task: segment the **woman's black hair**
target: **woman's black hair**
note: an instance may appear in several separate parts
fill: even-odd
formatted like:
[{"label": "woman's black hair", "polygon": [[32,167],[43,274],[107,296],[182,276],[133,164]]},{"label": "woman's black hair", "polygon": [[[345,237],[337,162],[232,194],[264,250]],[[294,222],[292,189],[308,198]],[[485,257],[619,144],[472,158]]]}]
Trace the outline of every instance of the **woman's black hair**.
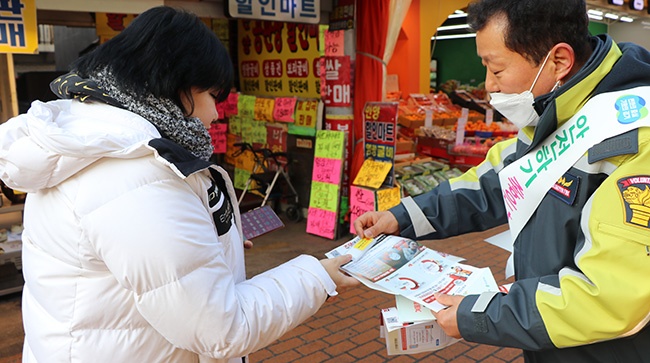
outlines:
[{"label": "woman's black hair", "polygon": [[[170,98],[183,110],[180,93],[184,93],[194,105],[190,93],[191,88],[195,87],[203,91],[213,89],[218,102],[225,100],[232,86],[234,75],[233,67],[229,56],[225,48],[214,33],[195,14],[165,6],[151,8],[139,15],[119,34],[73,63],[70,67],[83,78],[96,71],[108,66],[118,83],[131,90],[137,95],[150,94],[157,98]],[[188,115],[194,110],[184,110]]]},{"label": "woman's black hair", "polygon": [[573,48],[577,62],[582,63],[586,62],[591,52],[589,38],[587,10],[585,0],[478,0],[468,5],[468,22],[473,30],[478,31],[484,28],[490,20],[503,15],[507,21],[507,26],[504,36],[506,47],[539,65],[553,46],[561,42],[565,42]]}]

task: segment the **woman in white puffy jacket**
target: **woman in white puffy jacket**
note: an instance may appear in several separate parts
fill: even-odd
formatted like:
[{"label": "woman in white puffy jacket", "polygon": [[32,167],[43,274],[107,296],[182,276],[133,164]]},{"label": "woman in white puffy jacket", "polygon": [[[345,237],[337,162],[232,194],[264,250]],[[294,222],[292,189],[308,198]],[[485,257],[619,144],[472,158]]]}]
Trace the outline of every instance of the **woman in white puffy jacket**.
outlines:
[{"label": "woman in white puffy jacket", "polygon": [[28,192],[24,213],[23,256],[24,289],[22,310],[25,332],[23,362],[246,362],[246,355],[269,344],[316,312],[336,290],[358,284],[337,269],[348,257],[320,261],[305,254],[250,279],[245,279],[244,244],[234,190],[226,171],[208,161],[213,151],[206,127],[217,118],[215,102],[225,99],[233,79],[233,69],[226,51],[214,34],[194,15],[167,7],[156,7],[141,14],[122,33],[74,63],[70,73],[52,82],[51,89],[62,99],[46,103],[36,101],[28,112],[0,125],[0,177],[9,187]]}]

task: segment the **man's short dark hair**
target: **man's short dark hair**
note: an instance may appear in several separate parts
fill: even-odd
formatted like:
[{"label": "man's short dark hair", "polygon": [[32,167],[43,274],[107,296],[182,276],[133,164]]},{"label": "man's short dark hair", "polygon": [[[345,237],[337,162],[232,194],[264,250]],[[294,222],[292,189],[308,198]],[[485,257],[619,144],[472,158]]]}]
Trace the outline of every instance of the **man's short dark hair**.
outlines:
[{"label": "man's short dark hair", "polygon": [[194,14],[164,6],[150,9],[139,15],[119,34],[90,53],[78,59],[71,68],[83,77],[106,66],[110,68],[118,83],[132,90],[137,94],[152,94],[157,98],[169,98],[182,108],[179,93],[190,94],[190,88],[195,87],[203,90],[216,89],[219,102],[226,98],[232,86],[234,75],[233,66],[227,51],[215,34]]},{"label": "man's short dark hair", "polygon": [[590,52],[587,10],[585,0],[477,0],[468,6],[468,22],[472,29],[476,31],[483,29],[489,21],[499,16],[504,16],[507,21],[507,26],[504,36],[506,48],[518,53],[537,64],[541,63],[553,46],[561,42],[569,44],[573,49],[578,63],[584,63],[588,59]]}]

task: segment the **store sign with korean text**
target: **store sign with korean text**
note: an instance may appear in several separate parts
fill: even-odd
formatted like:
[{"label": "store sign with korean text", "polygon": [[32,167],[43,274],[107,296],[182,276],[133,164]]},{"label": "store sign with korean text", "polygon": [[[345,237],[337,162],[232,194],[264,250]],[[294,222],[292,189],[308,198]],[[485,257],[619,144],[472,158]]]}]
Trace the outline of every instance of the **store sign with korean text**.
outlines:
[{"label": "store sign with korean text", "polygon": [[324,86],[323,99],[325,106],[332,107],[351,107],[351,65],[349,56],[326,56],[324,59],[324,73],[321,77],[324,81]]},{"label": "store sign with korean text", "polygon": [[[387,162],[394,163],[394,159],[397,140],[397,132],[398,102],[367,102],[363,111],[364,143],[364,158]],[[391,169],[383,185],[392,187],[394,183],[394,168]]]},{"label": "store sign with korean text", "polygon": [[293,22],[313,24],[318,24],[320,20],[320,0],[228,0],[228,12],[231,17],[236,18],[263,20],[285,22]]},{"label": "store sign with korean text", "polygon": [[10,53],[33,54],[38,52],[38,35],[35,0],[0,0],[0,53]]},{"label": "store sign with korean text", "polygon": [[320,98],[320,80],[319,57],[320,36],[318,24],[302,24],[253,20],[238,20],[238,52],[240,79],[240,87],[243,93],[261,96],[292,96],[304,98]]}]

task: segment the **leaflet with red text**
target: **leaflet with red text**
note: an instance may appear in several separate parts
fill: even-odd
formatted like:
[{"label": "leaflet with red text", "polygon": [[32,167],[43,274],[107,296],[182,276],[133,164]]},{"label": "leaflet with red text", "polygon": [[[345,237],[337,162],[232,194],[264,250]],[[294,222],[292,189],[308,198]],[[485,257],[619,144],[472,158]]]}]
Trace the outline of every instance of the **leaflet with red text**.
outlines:
[{"label": "leaflet with red text", "polygon": [[[457,295],[464,295],[470,292],[477,293],[476,286],[491,286],[496,284],[485,284],[486,275],[481,269],[461,263],[462,258],[436,251],[421,245],[415,241],[404,237],[388,235],[381,235],[373,239],[361,239],[357,237],[341,246],[327,253],[326,256],[331,258],[343,254],[352,254],[352,261],[342,266],[342,269],[369,287],[381,291],[397,295],[401,295],[434,311],[439,311],[445,307],[436,301],[435,293],[443,293]],[[489,273],[489,278],[493,280],[493,276]],[[362,246],[361,249],[354,246]]]}]

